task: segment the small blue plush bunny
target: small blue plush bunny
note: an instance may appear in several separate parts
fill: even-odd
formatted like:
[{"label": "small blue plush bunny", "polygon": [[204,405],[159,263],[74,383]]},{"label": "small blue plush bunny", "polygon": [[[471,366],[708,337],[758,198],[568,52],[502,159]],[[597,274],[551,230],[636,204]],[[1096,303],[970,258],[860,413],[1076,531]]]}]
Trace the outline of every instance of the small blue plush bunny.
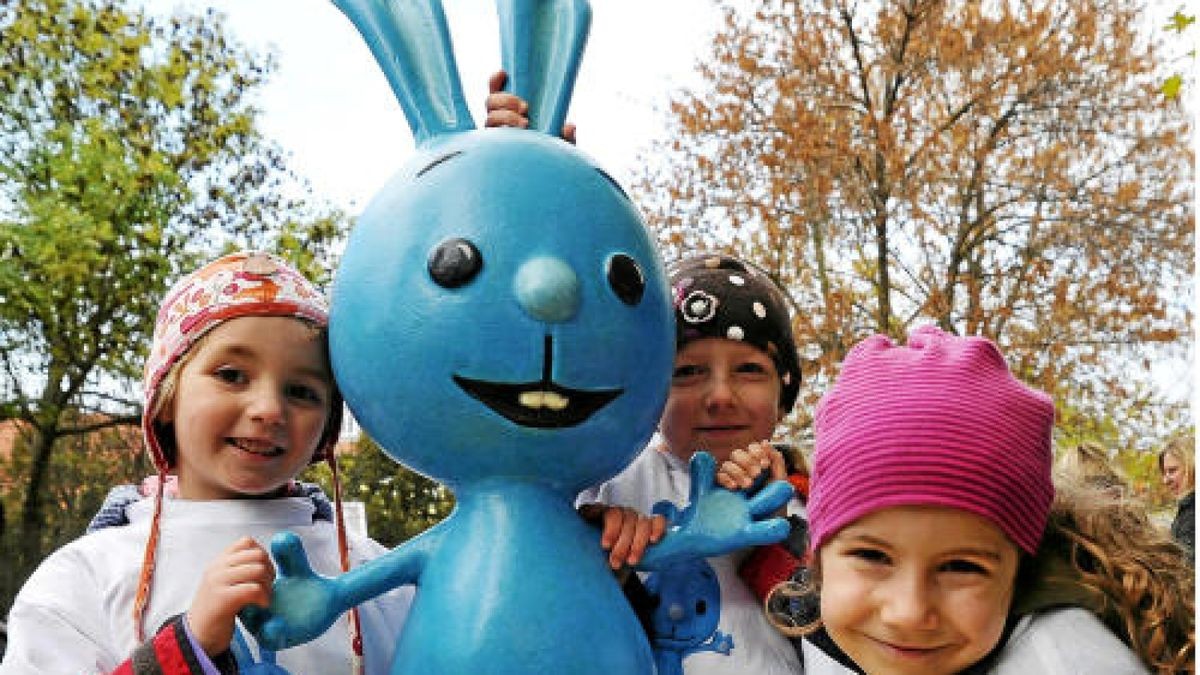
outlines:
[{"label": "small blue plush bunny", "polygon": [[[279,570],[270,611],[244,614],[262,644],[274,650],[314,638],[348,608],[403,584],[417,584],[416,598],[396,648],[392,673],[586,673],[631,675],[654,672],[651,646],[606,563],[596,529],[584,523],[572,506],[575,494],[618,473],[641,449],[655,427],[667,394],[674,347],[673,313],[661,263],[636,209],[615,181],[574,147],[553,135],[563,124],[591,16],[585,0],[498,0],[504,65],[514,92],[530,103],[531,130],[475,130],[464,100],[443,11],[439,0],[334,0],[367,40],[406,112],[419,152],[370,204],[353,231],[336,277],[329,339],[335,375],[357,420],[392,458],[447,485],[456,494],[457,508],[444,522],[383,556],[334,579],[313,574],[296,538],[283,533],[271,544]],[[643,559],[646,570],[783,538],[789,528],[779,518],[757,523],[791,495],[786,482],[770,487],[753,499],[714,487],[712,458],[701,453],[692,464],[692,503]]]}]

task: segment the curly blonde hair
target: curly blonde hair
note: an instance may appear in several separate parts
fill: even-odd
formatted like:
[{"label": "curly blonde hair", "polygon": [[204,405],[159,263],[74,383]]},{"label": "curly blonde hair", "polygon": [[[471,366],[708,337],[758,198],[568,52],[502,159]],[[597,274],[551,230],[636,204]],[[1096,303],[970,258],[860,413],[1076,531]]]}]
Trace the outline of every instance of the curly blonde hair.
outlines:
[{"label": "curly blonde hair", "polygon": [[[1144,507],[1083,482],[1064,478],[1058,484],[1043,539],[1035,557],[1024,556],[1016,580],[1017,586],[1011,613],[1020,615],[1067,604],[1091,609],[1156,674],[1195,673],[1194,599],[1195,579],[1187,554],[1167,533],[1151,522]],[[817,556],[812,567],[773,588],[764,605],[771,624],[788,637],[802,637],[820,630],[819,607],[820,572]]]},{"label": "curly blonde hair", "polygon": [[1099,598],[1098,606],[1092,607],[1104,621],[1154,671],[1161,674],[1195,672],[1194,600],[1195,578],[1187,553],[1168,534],[1150,520],[1145,509],[1138,504],[1115,498],[1091,487],[1064,480],[1057,488],[1039,558],[1043,552],[1062,554],[1078,576],[1076,582]]}]

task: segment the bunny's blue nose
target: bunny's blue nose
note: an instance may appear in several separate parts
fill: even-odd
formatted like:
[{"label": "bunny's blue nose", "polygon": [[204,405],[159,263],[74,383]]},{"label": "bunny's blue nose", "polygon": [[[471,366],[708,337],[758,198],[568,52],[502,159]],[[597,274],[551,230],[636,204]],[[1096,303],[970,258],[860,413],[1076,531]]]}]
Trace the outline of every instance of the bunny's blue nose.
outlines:
[{"label": "bunny's blue nose", "polygon": [[526,313],[540,321],[560,323],[570,320],[577,312],[580,300],[580,284],[577,276],[570,266],[558,258],[548,257],[535,257],[522,264],[515,277],[514,289],[518,302]]}]

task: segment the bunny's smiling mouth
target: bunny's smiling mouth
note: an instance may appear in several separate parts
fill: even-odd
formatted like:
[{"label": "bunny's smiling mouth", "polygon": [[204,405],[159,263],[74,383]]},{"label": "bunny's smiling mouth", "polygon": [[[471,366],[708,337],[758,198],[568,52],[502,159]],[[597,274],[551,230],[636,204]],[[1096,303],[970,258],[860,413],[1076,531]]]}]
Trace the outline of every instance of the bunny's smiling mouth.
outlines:
[{"label": "bunny's smiling mouth", "polygon": [[569,389],[547,381],[513,384],[475,380],[454,374],[453,380],[465,392],[508,420],[522,426],[538,428],[560,428],[578,425],[621,394],[621,390],[588,391]]},{"label": "bunny's smiling mouth", "polygon": [[542,380],[523,383],[507,383],[478,380],[453,374],[453,380],[463,391],[506,419],[519,425],[536,428],[564,428],[578,425],[623,393],[623,389],[590,391],[566,388],[554,382],[551,377],[552,353],[552,338],[546,335]]}]

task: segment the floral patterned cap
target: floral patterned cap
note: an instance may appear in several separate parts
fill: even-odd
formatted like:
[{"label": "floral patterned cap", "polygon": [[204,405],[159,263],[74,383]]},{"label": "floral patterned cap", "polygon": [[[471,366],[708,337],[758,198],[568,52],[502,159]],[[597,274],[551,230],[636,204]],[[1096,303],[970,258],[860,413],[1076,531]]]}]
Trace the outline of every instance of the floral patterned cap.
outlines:
[{"label": "floral patterned cap", "polygon": [[689,342],[704,338],[719,338],[745,342],[763,351],[773,360],[781,382],[780,406],[784,414],[791,410],[797,397],[801,379],[799,360],[784,292],[773,280],[757,267],[730,256],[718,254],[700,254],[680,260],[669,268],[675,312],[677,348]]},{"label": "floral patterned cap", "polygon": [[[145,402],[142,424],[146,445],[158,470],[165,471],[172,462],[165,454],[154,424],[154,410],[162,381],[172,367],[200,337],[225,321],[243,316],[278,316],[304,319],[319,327],[328,326],[328,305],[324,296],[299,272],[275,255],[257,251],[241,251],[218,258],[178,281],[167,294],[158,312],[150,353],[145,365],[143,386]],[[312,461],[323,459],[336,441],[341,427],[342,405],[340,396],[335,395],[324,436]]]}]

